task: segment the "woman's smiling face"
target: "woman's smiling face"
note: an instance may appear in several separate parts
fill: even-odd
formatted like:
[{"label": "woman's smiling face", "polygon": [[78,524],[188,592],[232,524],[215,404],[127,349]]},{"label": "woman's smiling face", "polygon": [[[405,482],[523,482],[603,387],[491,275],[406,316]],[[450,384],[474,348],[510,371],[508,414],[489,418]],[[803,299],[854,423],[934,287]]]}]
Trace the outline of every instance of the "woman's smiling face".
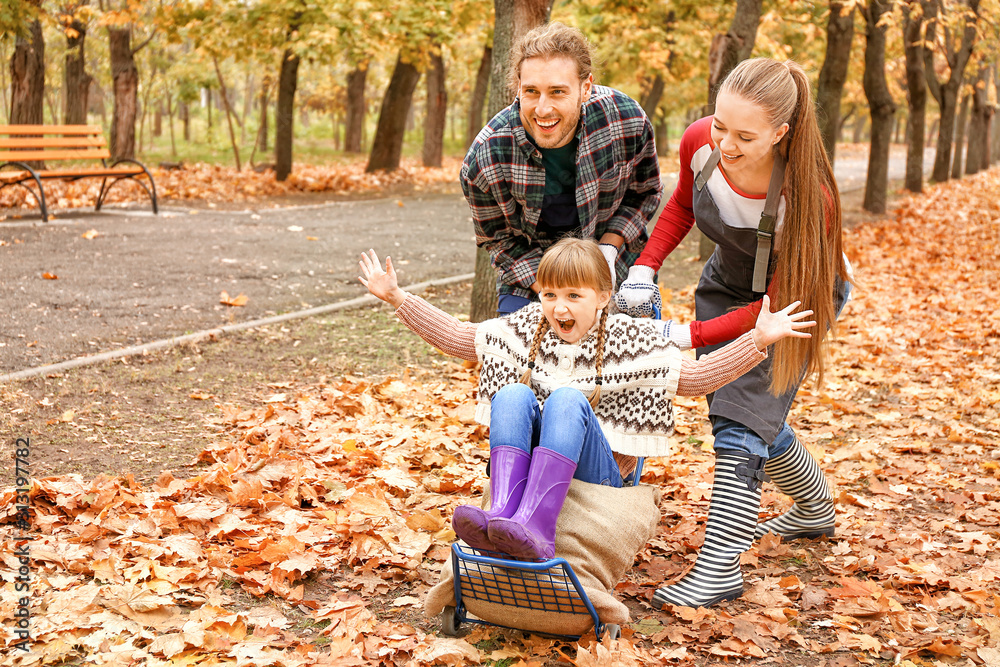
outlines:
[{"label": "woman's smiling face", "polygon": [[552,328],[565,343],[576,343],[585,337],[596,321],[598,311],[609,304],[611,296],[611,292],[601,292],[589,287],[543,287],[539,293],[543,313]]},{"label": "woman's smiling face", "polygon": [[725,92],[718,95],[711,131],[712,141],[721,148],[721,164],[728,175],[751,175],[765,171],[769,173],[773,162],[773,148],[787,133],[789,127],[786,122],[776,128],[770,124],[763,109],[740,95]]}]

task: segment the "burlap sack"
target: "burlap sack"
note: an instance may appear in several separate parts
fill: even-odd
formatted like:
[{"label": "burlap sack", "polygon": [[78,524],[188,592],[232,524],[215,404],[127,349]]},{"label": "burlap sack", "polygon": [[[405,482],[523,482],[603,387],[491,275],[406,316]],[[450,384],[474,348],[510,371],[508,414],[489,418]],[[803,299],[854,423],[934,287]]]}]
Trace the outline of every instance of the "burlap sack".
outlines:
[{"label": "burlap sack", "polygon": [[[557,523],[556,556],[567,559],[602,622],[623,625],[629,621],[628,608],[613,596],[614,588],[632,565],[637,554],[654,535],[660,518],[658,489],[647,485],[619,489],[573,480]],[[462,593],[467,612],[490,623],[534,632],[564,635],[582,635],[594,627],[593,619],[583,606],[578,613],[557,613],[484,602],[468,598]],[[440,581],[428,592],[424,608],[426,616],[438,616],[446,606],[455,606],[453,569],[450,556],[443,569]],[[489,494],[487,488],[482,505],[487,507]]]}]

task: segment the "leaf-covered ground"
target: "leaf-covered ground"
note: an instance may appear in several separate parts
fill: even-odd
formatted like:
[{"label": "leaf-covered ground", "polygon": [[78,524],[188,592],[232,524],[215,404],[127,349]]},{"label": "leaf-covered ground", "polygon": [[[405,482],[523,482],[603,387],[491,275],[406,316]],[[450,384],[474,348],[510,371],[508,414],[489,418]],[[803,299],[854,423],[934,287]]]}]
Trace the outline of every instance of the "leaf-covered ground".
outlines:
[{"label": "leaf-covered ground", "polygon": [[[790,418],[802,441],[817,455],[837,491],[838,533],[836,540],[787,544],[767,539],[744,556],[748,590],[742,599],[710,610],[655,611],[647,604],[657,586],[685,572],[699,547],[710,494],[711,441],[702,400],[679,400],[678,453],[648,464],[644,481],[662,488],[662,525],[618,591],[633,613],[622,640],[562,642],[478,627],[458,638],[445,638],[420,617],[421,598],[437,577],[451,540],[450,511],[480,494],[488,445],[485,432],[471,421],[475,370],[456,364],[446,374],[372,381],[347,376],[317,384],[281,386],[257,405],[222,405],[216,419],[222,435],[201,454],[208,467],[187,480],[165,474],[148,486],[126,478],[47,477],[33,483],[32,651],[21,653],[8,633],[2,664],[237,664],[241,665],[372,664],[736,664],[742,661],[791,665],[1000,665],[1000,460],[1000,314],[995,299],[1000,251],[1000,174],[995,171],[931,189],[927,195],[903,201],[890,219],[856,227],[846,236],[858,283],[831,349],[831,372],[823,389],[803,389]],[[2,493],[3,618],[15,612],[14,575],[17,569],[13,491]],[[691,289],[670,295],[674,318],[690,319]],[[770,489],[764,493],[764,517],[784,510],[789,500]]]}]

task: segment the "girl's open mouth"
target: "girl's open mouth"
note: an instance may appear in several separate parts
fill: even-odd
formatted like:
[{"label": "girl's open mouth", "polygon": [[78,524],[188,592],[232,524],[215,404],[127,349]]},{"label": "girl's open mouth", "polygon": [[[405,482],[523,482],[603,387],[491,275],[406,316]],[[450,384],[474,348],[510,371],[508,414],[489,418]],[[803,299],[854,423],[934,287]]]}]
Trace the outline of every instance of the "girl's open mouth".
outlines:
[{"label": "girl's open mouth", "polygon": [[575,325],[575,319],[570,319],[568,320],[557,320],[561,331],[566,333],[571,332]]}]

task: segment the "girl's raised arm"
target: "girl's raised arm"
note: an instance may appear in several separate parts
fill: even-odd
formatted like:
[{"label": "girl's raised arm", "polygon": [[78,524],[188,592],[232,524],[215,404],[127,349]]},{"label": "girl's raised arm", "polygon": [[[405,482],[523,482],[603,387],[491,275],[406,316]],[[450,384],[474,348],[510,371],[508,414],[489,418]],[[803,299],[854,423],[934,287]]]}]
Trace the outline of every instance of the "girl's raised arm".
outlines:
[{"label": "girl's raised arm", "polygon": [[754,328],[726,346],[696,360],[684,359],[681,366],[677,395],[696,396],[711,393],[745,373],[767,357],[766,348],[784,337],[811,337],[810,333],[803,330],[816,326],[814,321],[805,319],[813,314],[811,310],[794,312],[801,302],[796,301],[782,310],[770,312],[770,298],[766,294],[762,300],[762,307]]},{"label": "girl's raised arm", "polygon": [[371,294],[395,307],[398,318],[412,331],[428,343],[447,354],[469,361],[476,361],[475,336],[478,325],[474,323],[464,322],[433,306],[417,296],[408,293],[400,288],[390,257],[386,257],[386,267],[384,271],[374,249],[363,254],[359,264],[363,275],[358,278],[368,289]]},{"label": "girl's raised arm", "polygon": [[386,257],[386,269],[382,269],[381,263],[373,249],[367,253],[363,252],[359,264],[363,277],[359,275],[359,281],[366,286],[371,294],[397,308],[402,304],[408,294],[399,287],[396,274],[390,257]]}]

